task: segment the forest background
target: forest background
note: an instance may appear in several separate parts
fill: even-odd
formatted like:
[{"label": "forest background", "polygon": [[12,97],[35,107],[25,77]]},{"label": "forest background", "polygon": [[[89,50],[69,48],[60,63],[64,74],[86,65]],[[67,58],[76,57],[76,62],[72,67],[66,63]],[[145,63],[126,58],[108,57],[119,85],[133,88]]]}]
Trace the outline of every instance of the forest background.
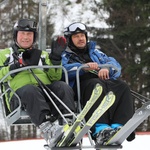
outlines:
[{"label": "forest background", "polygon": [[[122,66],[122,74],[121,78],[128,83],[132,91],[142,95],[150,99],[150,0],[88,0],[0,0],[0,49],[3,49],[7,47],[10,47],[13,42],[13,27],[16,21],[21,18],[31,18],[36,20],[39,24],[39,37],[37,41],[38,47],[44,49],[50,49],[51,43],[51,39],[58,35],[63,35],[63,29],[68,25],[73,22],[81,22],[86,24],[88,28],[89,34],[88,32],[89,39],[97,42],[97,46],[104,52],[109,56],[115,57],[119,61]],[[38,129],[32,125],[23,125],[8,127],[5,124],[3,119],[1,115],[0,128],[0,140],[7,140],[27,138],[36,138],[40,137]],[[150,121],[148,117],[137,129],[137,131],[150,131]],[[140,100],[134,97],[135,103],[135,110],[142,105],[143,98]],[[0,109],[0,114],[2,113],[2,109]],[[42,33],[44,28],[45,33]]]}]

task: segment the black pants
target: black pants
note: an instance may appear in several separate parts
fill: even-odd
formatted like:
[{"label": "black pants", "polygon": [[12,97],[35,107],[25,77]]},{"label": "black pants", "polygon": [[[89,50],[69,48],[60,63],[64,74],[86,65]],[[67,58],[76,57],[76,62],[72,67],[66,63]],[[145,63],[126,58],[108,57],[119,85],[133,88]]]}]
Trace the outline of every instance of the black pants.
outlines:
[{"label": "black pants", "polygon": [[[116,96],[116,98],[115,102],[112,106],[97,122],[98,123],[104,123],[108,124],[117,123],[124,125],[133,115],[134,111],[134,105],[130,91],[130,90],[127,84],[124,82],[120,80],[102,80],[98,78],[94,78],[82,81],[81,82],[81,102],[83,105],[84,106],[86,102],[90,97],[93,89],[96,84],[99,83],[101,86],[102,84],[103,90],[102,94],[99,98],[99,99],[93,107],[86,117],[86,120],[89,119],[93,112],[97,107],[100,103],[105,95],[110,91],[113,91]],[[94,126],[91,130],[94,132]]]},{"label": "black pants", "polygon": [[[57,116],[59,115],[55,108],[51,103],[49,99],[48,99],[46,95],[41,88],[33,85],[26,85],[16,91],[21,100],[22,105],[27,111],[33,123],[38,126],[42,123],[45,118],[46,115],[52,115]],[[65,82],[61,81],[56,81],[49,85],[46,86],[59,97],[74,113],[75,110],[74,101],[73,97],[74,93],[71,87],[66,84]],[[57,101],[55,97],[54,97],[49,93],[53,100],[56,104],[62,113],[67,113],[66,109]],[[14,95],[11,100],[10,102],[11,110],[14,110],[18,104],[17,105],[18,101]]]}]

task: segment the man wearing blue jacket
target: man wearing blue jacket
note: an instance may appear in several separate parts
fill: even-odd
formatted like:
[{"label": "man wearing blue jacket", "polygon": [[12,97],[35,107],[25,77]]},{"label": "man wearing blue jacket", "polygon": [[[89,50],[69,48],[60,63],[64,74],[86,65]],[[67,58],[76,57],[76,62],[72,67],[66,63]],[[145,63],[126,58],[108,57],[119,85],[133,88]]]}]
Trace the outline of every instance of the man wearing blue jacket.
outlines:
[{"label": "man wearing blue jacket", "polygon": [[[88,68],[83,69],[80,72],[80,81],[81,103],[83,107],[89,99],[93,89],[98,82],[103,88],[103,91],[99,99],[93,107],[86,117],[86,120],[88,120],[103,98],[109,91],[113,91],[116,96],[115,102],[111,108],[102,116],[92,128],[92,136],[96,143],[102,144],[106,141],[113,135],[133,116],[134,110],[134,106],[130,90],[127,84],[119,79],[121,72],[121,67],[119,63],[112,57],[108,56],[100,50],[96,48],[95,42],[88,42],[87,28],[86,28],[85,24],[79,22],[75,22],[70,25],[66,28],[65,27],[64,35],[67,40],[68,47],[67,47],[62,56],[62,60],[63,66],[67,69],[68,73],[69,79],[70,84],[76,92],[76,72],[79,67],[84,64],[88,64]],[[116,67],[120,71],[117,71],[110,67],[106,67],[98,68],[102,64],[108,65],[110,64]],[[134,139],[134,134],[126,139],[129,141]]]}]

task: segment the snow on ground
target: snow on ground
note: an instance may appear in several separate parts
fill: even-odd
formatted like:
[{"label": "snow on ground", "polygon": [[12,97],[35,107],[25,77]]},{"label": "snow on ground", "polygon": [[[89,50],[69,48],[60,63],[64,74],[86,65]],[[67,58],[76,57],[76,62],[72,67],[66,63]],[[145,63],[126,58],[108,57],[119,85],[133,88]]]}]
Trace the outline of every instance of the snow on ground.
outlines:
[{"label": "snow on ground", "polygon": [[[46,144],[44,140],[39,140],[35,139],[37,140],[28,140],[18,141],[4,142],[0,142],[0,150],[44,150],[46,149],[42,146],[45,144]],[[137,135],[135,140],[131,142],[124,141],[123,146],[122,150],[150,150],[150,135]],[[87,138],[84,138],[84,145],[89,145],[89,142]],[[94,150],[92,149],[83,149],[86,150]]]}]

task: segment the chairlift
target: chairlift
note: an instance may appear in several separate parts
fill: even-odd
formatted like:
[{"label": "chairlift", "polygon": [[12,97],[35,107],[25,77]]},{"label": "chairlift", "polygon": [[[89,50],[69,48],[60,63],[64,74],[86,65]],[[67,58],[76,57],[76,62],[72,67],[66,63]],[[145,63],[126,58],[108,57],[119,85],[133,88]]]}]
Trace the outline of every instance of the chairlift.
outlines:
[{"label": "chairlift", "polygon": [[[24,110],[21,104],[21,101],[18,95],[9,87],[6,91],[2,93],[1,93],[0,97],[1,103],[2,101],[2,106],[4,118],[5,121],[8,126],[17,125],[32,124],[31,120],[29,116],[26,111],[27,110]],[[63,69],[63,71],[65,75],[65,81],[68,85],[68,79],[67,72],[64,67],[60,66],[48,66],[44,65],[46,66],[30,66],[21,68],[14,70],[11,71],[0,80],[1,90],[1,92],[4,90],[2,90],[2,86],[5,82],[5,79],[12,74],[18,72],[29,69],[33,69],[37,68],[46,69],[51,68],[49,69],[55,68],[59,68]],[[11,112],[8,110],[7,105],[5,99],[5,94],[10,91],[14,93],[17,98],[19,103],[19,105],[16,109]]]},{"label": "chairlift", "polygon": [[[22,110],[21,101],[18,95],[10,88],[8,88],[5,92],[0,95],[0,99],[2,100],[2,106],[4,115],[4,119],[5,119],[7,125],[10,126],[16,125],[18,124],[22,125],[27,124],[32,124],[31,120],[28,114],[27,113],[23,108]],[[64,73],[65,82],[68,84],[68,74],[65,68],[61,66],[27,66],[29,67],[25,67],[11,71],[0,80],[0,83],[1,87],[7,77],[14,73],[29,69],[42,68],[40,69],[53,68],[62,68],[62,69]],[[4,96],[8,91],[11,91],[15,94],[18,99],[19,105],[14,111],[10,112],[9,111],[6,105],[5,99]],[[79,73],[81,70],[81,69],[89,67],[86,65],[82,65],[82,66],[78,68],[76,73],[77,89],[78,98],[77,101],[77,114],[82,110],[82,107],[80,103],[80,86]],[[150,101],[149,99],[133,91],[131,91],[132,95],[139,100],[141,100],[144,104],[148,101]],[[86,148],[92,148],[92,147],[96,149],[90,133],[90,130],[88,133],[88,137],[91,144],[92,145]],[[108,65],[109,64],[105,65],[99,65],[100,69],[102,67],[112,67],[115,71],[116,69],[116,74],[119,70],[117,68],[112,65]],[[123,147],[120,145],[113,145],[115,146],[110,146],[110,149],[119,149]],[[79,144],[79,147],[82,148],[82,140]],[[104,145],[104,149],[106,149],[109,147]],[[77,116],[76,114],[71,114],[76,117]],[[83,124],[87,121],[83,120]],[[56,149],[59,149],[59,147],[56,147]],[[55,149],[55,146],[54,148],[51,149]],[[67,149],[66,146],[65,149]],[[103,150],[103,147],[101,147],[102,148]],[[60,148],[61,150],[61,147]]]}]

